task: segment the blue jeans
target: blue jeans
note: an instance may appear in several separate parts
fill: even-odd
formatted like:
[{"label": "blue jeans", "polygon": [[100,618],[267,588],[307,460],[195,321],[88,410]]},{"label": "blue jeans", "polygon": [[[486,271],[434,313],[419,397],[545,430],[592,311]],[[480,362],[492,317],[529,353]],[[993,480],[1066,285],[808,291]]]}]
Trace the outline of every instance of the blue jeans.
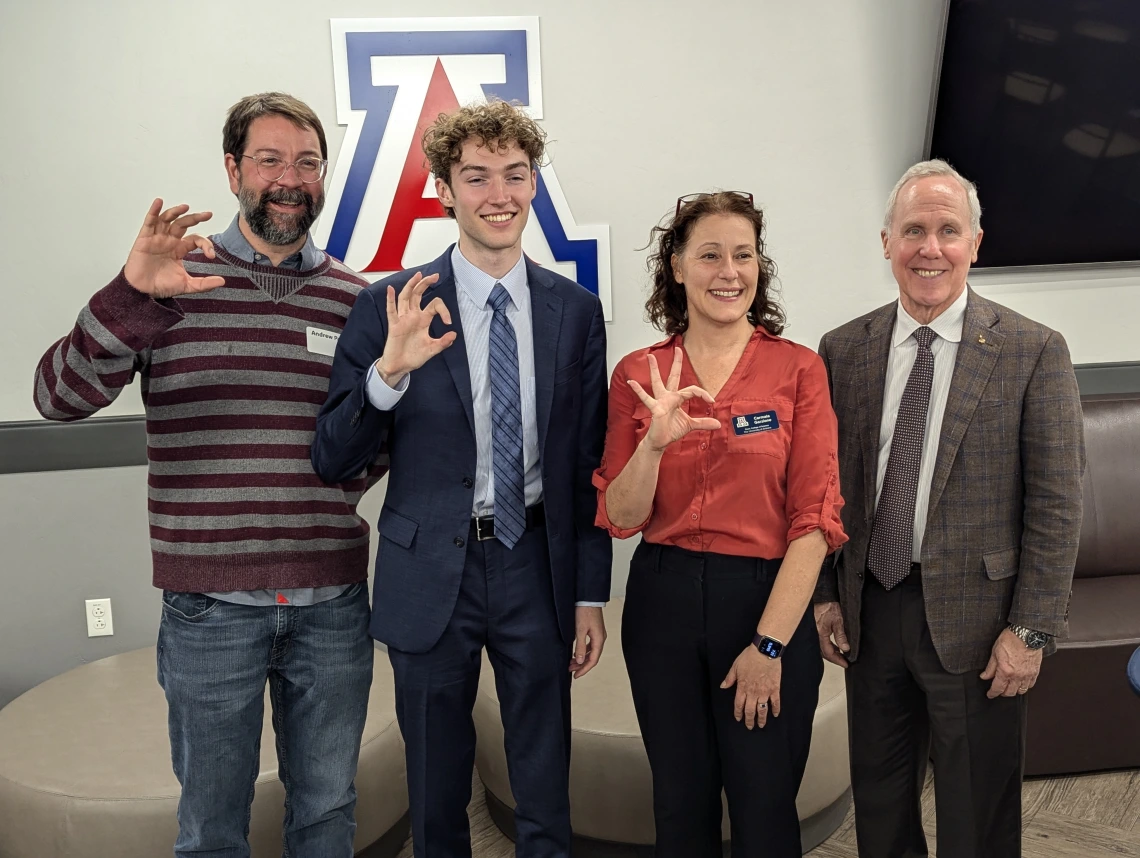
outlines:
[{"label": "blue jeans", "polygon": [[250,809],[259,768],[265,685],[269,682],[281,782],[285,785],[284,851],[287,858],[353,858],[355,777],[373,670],[374,645],[367,632],[370,614],[366,584],[360,582],[332,600],[305,607],[236,605],[200,594],[165,591],[158,643],[158,679],[167,696],[173,769],[183,789],[178,808],[179,832],[173,853],[180,858],[248,858]]}]

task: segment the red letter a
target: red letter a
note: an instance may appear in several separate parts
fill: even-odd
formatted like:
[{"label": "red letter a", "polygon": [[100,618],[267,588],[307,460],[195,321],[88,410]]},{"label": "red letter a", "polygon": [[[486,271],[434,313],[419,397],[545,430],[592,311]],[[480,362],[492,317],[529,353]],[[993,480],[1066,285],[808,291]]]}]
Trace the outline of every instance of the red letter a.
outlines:
[{"label": "red letter a", "polygon": [[363,270],[369,272],[385,272],[398,271],[403,268],[403,257],[414,221],[423,218],[440,218],[448,216],[438,198],[424,198],[423,193],[430,174],[421,146],[423,132],[442,113],[450,112],[458,108],[459,104],[440,61],[437,59],[414,135],[377,251],[373,259]]}]

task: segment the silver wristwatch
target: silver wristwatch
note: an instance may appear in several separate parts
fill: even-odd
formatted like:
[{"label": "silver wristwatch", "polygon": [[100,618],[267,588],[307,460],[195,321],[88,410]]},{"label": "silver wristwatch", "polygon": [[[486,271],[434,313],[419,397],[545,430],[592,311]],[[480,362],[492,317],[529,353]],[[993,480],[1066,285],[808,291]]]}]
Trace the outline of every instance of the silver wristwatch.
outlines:
[{"label": "silver wristwatch", "polygon": [[1052,637],[1048,634],[1016,624],[1009,624],[1008,629],[1023,641],[1028,649],[1035,650],[1044,648]]}]

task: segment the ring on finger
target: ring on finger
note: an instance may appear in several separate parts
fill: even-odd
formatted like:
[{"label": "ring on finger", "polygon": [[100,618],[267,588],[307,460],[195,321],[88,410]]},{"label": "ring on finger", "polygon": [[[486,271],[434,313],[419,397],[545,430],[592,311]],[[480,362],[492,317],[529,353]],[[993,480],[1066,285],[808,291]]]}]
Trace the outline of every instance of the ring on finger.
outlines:
[{"label": "ring on finger", "polygon": [[756,705],[758,709],[766,709],[768,704],[766,703],[760,703]]}]

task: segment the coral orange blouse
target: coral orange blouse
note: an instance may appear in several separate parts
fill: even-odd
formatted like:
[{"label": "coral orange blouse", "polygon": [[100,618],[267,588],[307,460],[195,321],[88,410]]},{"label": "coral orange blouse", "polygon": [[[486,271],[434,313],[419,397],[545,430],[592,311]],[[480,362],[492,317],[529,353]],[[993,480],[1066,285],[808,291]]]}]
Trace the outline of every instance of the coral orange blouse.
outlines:
[{"label": "coral orange blouse", "polygon": [[[651,513],[646,521],[633,528],[618,528],[608,519],[605,490],[626,465],[649,428],[650,414],[626,380],[633,378],[651,393],[647,356],[654,353],[663,380],[668,378],[676,347],[684,347],[679,335],[624,357],[614,370],[609,391],[609,414],[604,457],[592,480],[599,492],[596,523],[620,539],[642,532],[646,541],[699,551],[774,559],[784,557],[789,542],[818,528],[832,551],[847,541],[839,515],[842,506],[837,465],[837,422],[830,403],[828,380],[821,359],[812,351],[757,327],[734,371],[711,405],[696,397],[683,404],[690,416],[711,416],[722,422],[719,430],[694,431],[668,447],[663,455]],[[687,357],[681,372],[680,386],[701,385]]]}]

